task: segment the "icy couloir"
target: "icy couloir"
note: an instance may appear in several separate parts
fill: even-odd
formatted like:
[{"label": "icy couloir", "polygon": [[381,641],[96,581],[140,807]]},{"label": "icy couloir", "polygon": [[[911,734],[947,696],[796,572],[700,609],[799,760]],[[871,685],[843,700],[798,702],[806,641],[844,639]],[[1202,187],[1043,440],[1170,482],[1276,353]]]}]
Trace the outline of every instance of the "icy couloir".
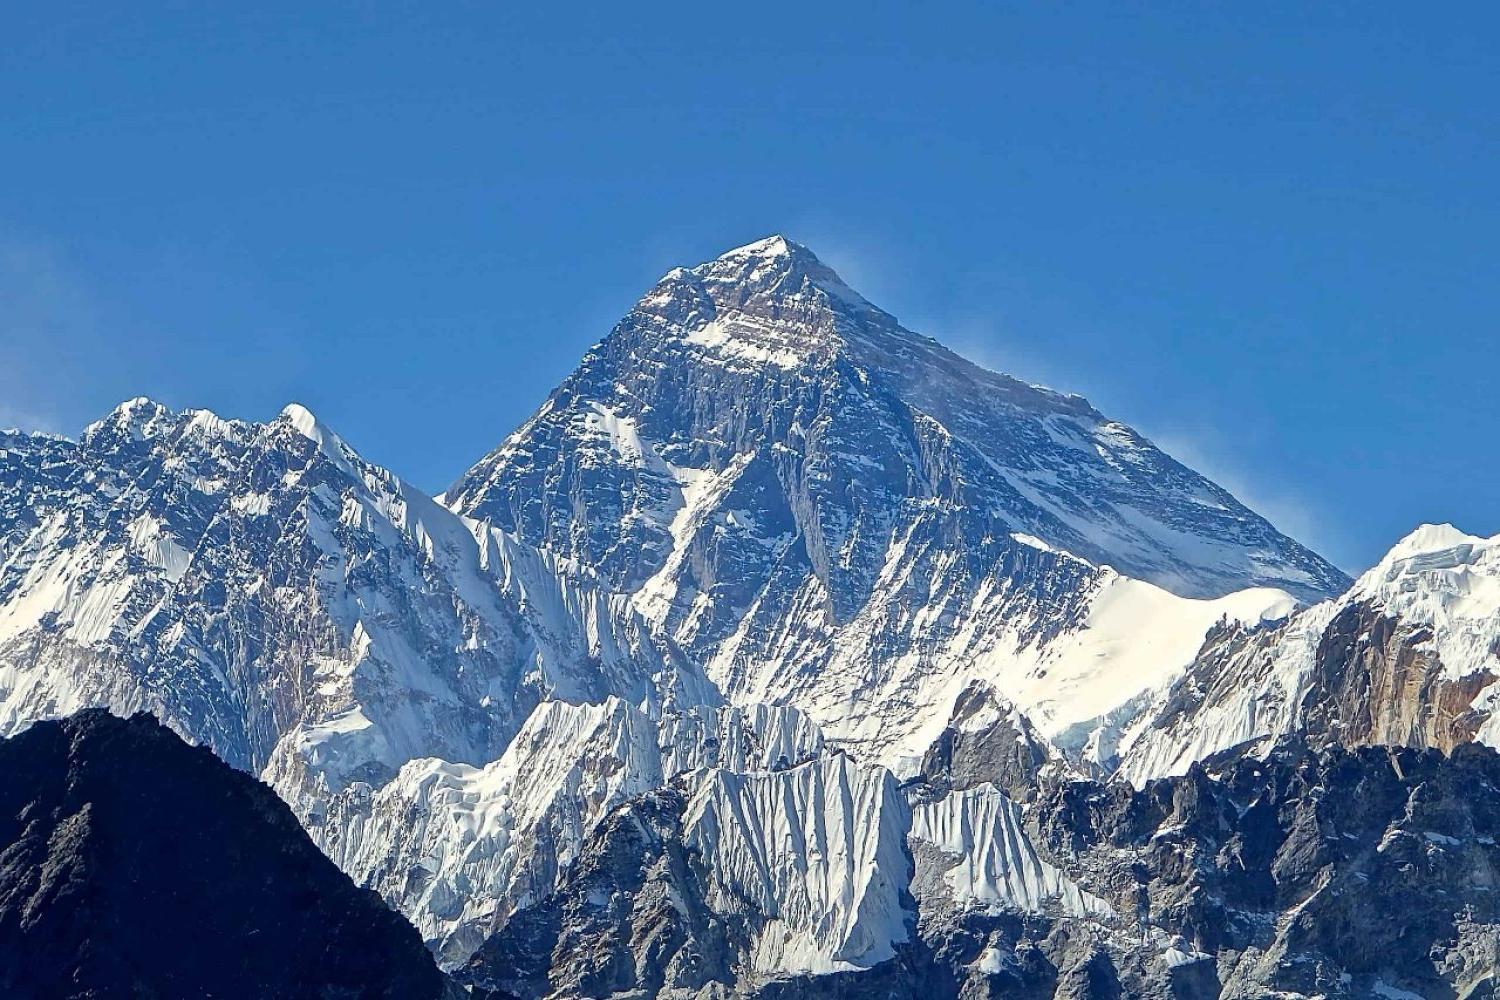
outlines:
[{"label": "icy couloir", "polygon": [[911,875],[903,841],[910,822],[906,805],[889,770],[856,763],[837,751],[785,771],[740,774],[717,769],[696,775],[683,820],[683,842],[704,861],[709,889],[705,901],[714,912],[750,915],[754,928],[746,957],[748,977],[869,968],[894,956],[894,947],[908,939],[907,912],[902,896]]},{"label": "icy couloir", "polygon": [[933,865],[942,870],[948,898],[961,905],[996,911],[1044,912],[1052,905],[1071,916],[1105,915],[1111,913],[1107,903],[1085,892],[1041,854],[1026,834],[1021,807],[992,785],[984,784],[971,788],[954,791],[935,801],[922,802],[914,807],[910,838],[916,852],[928,848],[944,860]]}]

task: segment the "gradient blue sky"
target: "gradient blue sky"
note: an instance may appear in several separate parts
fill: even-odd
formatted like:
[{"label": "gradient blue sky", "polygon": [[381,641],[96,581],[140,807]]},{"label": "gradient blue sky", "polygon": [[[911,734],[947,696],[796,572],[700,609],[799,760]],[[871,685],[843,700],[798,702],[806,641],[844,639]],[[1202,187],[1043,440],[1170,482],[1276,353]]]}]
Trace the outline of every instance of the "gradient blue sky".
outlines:
[{"label": "gradient blue sky", "polygon": [[1494,5],[1114,4],[921,5],[714,4],[505,9],[500,4],[144,4],[25,4],[6,11],[0,80],[0,423],[72,433],[130,395],[265,420],[292,398],[306,403],[366,454],[435,492],[504,437],[662,272],[778,230],[809,245],[874,302],[989,366],[1087,395],[1351,570],[1365,566],[1420,520],[1450,520],[1472,532],[1500,532],[1497,234],[1500,230],[1500,15]]}]

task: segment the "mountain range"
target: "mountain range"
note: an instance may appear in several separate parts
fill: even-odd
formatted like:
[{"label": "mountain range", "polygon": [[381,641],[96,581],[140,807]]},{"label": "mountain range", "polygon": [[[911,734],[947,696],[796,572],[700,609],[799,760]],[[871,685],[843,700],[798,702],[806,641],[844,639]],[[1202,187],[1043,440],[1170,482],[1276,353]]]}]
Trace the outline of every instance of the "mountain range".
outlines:
[{"label": "mountain range", "polygon": [[[98,705],[122,716],[143,711],[274,789],[329,859],[409,919],[454,981],[502,996],[871,996],[1488,996],[1495,970],[1493,753],[1500,652],[1500,541],[1423,525],[1356,581],[1089,402],[977,367],[866,301],[806,248],[777,235],[661,278],[524,424],[434,499],[369,461],[301,405],[259,424],[132,399],[72,439],[0,431],[0,736]],[[1395,885],[1413,901],[1405,937],[1388,927]]]}]

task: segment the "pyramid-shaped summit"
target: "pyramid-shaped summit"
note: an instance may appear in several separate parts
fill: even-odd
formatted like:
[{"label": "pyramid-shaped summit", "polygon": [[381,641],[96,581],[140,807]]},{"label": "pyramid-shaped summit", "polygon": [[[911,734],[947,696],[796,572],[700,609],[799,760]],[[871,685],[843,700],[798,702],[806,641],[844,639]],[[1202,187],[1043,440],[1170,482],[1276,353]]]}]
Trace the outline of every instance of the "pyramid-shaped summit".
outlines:
[{"label": "pyramid-shaped summit", "polygon": [[893,318],[864,299],[808,248],[777,234],[731,250],[698,266],[673,268],[637,304],[632,313],[644,325],[656,325],[663,336],[681,335],[733,365],[759,364],[788,368],[830,357],[852,338],[863,340],[877,334],[905,334]]},{"label": "pyramid-shaped summit", "polygon": [[868,308],[870,304],[849,287],[838,274],[807,247],[780,234],[776,234],[728,251],[713,260],[705,262],[692,269],[693,273],[711,283],[749,287],[774,283],[786,294],[806,293],[810,287],[821,289],[839,301],[861,303]]},{"label": "pyramid-shaped summit", "polygon": [[[811,708],[825,726],[849,717],[840,698],[887,699],[867,718],[881,731],[840,735],[886,759],[912,721],[944,715],[954,668],[995,678],[1090,621],[1107,594],[1124,617],[1207,618],[1181,657],[1189,657],[1220,614],[1259,613],[1340,592],[1349,582],[1338,570],[1129,428],[1101,414],[1086,401],[982,369],[869,304],[804,247],[775,235],[664,276],[521,428],[453,485],[446,500],[458,512],[503,528],[627,598],[650,623],[670,635],[732,700],[785,701]],[[1070,705],[1024,705],[1058,727],[1072,712],[1112,706],[1078,697]],[[1033,686],[1035,697],[1057,701],[1059,689]],[[1126,578],[1138,589],[1116,594],[1113,581]],[[1143,668],[1130,684],[1156,676]]]},{"label": "pyramid-shaped summit", "polygon": [[[453,485],[447,495],[457,510],[493,521],[600,569],[620,588],[632,592],[660,569],[675,545],[669,529],[694,485],[759,457],[777,466],[776,490],[795,512],[795,531],[824,575],[852,569],[849,548],[882,551],[893,542],[886,531],[846,535],[861,519],[843,505],[872,481],[883,483],[882,504],[944,503],[1087,560],[1190,596],[1216,596],[1256,584],[1279,587],[1306,598],[1323,597],[1348,585],[1344,574],[1276,530],[1218,486],[1169,458],[1125,425],[1109,420],[1081,399],[983,369],[896,322],[849,287],[808,248],[777,233],[664,276],[564,382],[537,415]],[[839,514],[809,506],[826,483],[842,497]],[[836,592],[830,606],[848,611]]]}]

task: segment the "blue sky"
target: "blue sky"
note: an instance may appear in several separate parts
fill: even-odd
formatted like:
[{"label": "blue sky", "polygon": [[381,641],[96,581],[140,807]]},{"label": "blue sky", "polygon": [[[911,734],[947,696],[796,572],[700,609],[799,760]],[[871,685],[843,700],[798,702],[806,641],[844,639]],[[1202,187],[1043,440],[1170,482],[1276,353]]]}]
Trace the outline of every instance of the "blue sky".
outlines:
[{"label": "blue sky", "polygon": [[517,10],[494,4],[265,4],[22,5],[8,13],[0,89],[0,423],[72,433],[130,395],[265,420],[292,398],[306,403],[368,455],[435,492],[505,436],[663,271],[779,230],[809,245],[870,299],[989,366],[1089,396],[1350,569],[1362,568],[1420,520],[1451,520],[1470,532],[1500,532],[1497,234],[1500,230],[1499,13],[1490,5],[923,5],[699,4]]}]

